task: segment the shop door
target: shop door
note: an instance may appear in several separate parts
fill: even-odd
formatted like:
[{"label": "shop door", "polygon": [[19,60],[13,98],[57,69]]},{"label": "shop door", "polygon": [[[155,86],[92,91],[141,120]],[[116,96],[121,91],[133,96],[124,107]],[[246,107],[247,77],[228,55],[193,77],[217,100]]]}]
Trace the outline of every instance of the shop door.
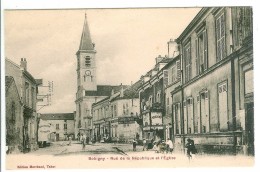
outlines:
[{"label": "shop door", "polygon": [[250,155],[254,155],[254,103],[250,102],[252,103],[247,103],[246,106],[246,129],[248,147],[248,154]]}]

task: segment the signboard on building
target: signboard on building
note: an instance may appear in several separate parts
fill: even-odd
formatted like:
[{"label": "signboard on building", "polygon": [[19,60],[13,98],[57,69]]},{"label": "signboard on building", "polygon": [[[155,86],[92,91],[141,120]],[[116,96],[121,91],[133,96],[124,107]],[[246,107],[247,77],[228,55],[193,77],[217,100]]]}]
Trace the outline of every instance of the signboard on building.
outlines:
[{"label": "signboard on building", "polygon": [[162,113],[160,112],[151,112],[151,120],[152,124],[150,125],[162,125]]},{"label": "signboard on building", "polygon": [[119,117],[118,120],[118,124],[128,124],[133,123],[137,120],[136,119],[135,117]]}]

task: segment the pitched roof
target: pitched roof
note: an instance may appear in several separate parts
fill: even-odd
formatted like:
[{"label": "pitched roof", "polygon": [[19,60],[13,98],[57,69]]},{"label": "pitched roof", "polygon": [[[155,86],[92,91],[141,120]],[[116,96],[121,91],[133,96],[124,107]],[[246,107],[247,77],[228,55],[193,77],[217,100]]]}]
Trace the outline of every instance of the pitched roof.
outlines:
[{"label": "pitched roof", "polygon": [[81,38],[79,49],[79,51],[82,50],[94,50],[93,44],[91,39],[89,27],[87,22],[87,18],[85,13],[85,19],[82,33]]},{"label": "pitched roof", "polygon": [[40,115],[40,119],[45,120],[74,120],[74,113],[49,113],[47,114],[42,114]]},{"label": "pitched roof", "polygon": [[128,86],[124,85],[112,86],[110,85],[97,85],[97,91],[85,91],[85,96],[110,96],[113,89],[115,91],[113,92],[118,92],[121,88],[123,86],[123,88],[125,88]]}]

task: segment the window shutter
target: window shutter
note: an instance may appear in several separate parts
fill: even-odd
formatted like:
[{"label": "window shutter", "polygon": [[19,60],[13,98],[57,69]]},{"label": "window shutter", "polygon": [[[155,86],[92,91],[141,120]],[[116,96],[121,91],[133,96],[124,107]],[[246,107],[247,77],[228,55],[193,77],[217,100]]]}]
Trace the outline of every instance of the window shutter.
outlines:
[{"label": "window shutter", "polygon": [[198,42],[198,38],[196,38],[195,43],[195,49],[196,63],[196,75],[199,75],[199,55]]},{"label": "window shutter", "polygon": [[188,129],[187,122],[187,111],[186,107],[187,109],[186,102],[187,101],[183,101],[183,106],[184,106],[183,110],[184,120],[184,134],[187,134],[187,127]]},{"label": "window shutter", "polygon": [[180,60],[176,61],[177,75],[177,80],[179,81],[181,78],[181,69]]},{"label": "window shutter", "polygon": [[177,104],[178,109],[177,113],[178,123],[178,130],[179,130],[178,134],[181,134],[181,121],[180,108],[180,103]]},{"label": "window shutter", "polygon": [[193,98],[191,98],[190,101],[190,110],[191,114],[189,114],[191,117],[191,125],[190,123],[191,129],[191,133],[194,133],[194,119],[193,106]]},{"label": "window shutter", "polygon": [[198,133],[201,133],[201,126],[200,113],[200,95],[197,95],[197,121]]},{"label": "window shutter", "polygon": [[168,70],[164,70],[163,73],[163,78],[164,76],[163,82],[164,80],[164,85],[165,87],[168,86]]},{"label": "window shutter", "polygon": [[209,102],[209,94],[208,90],[206,91],[205,92],[205,107],[206,121],[206,132],[207,132],[211,131],[209,130],[210,120],[210,115],[209,108],[210,110],[209,105],[210,105]]},{"label": "window shutter", "polygon": [[204,43],[203,41],[204,49],[204,69],[206,70],[208,66],[208,47],[207,36],[207,32],[206,28],[203,32],[203,39]]},{"label": "window shutter", "polygon": [[217,47],[216,46],[217,50],[217,62],[220,61],[221,57],[221,51],[220,36],[220,19],[219,17],[216,21],[216,33]]},{"label": "window shutter", "polygon": [[172,105],[172,110],[173,108],[172,113],[173,122],[174,136],[176,133],[176,127],[177,123],[176,116],[176,110],[175,106],[177,105]]}]

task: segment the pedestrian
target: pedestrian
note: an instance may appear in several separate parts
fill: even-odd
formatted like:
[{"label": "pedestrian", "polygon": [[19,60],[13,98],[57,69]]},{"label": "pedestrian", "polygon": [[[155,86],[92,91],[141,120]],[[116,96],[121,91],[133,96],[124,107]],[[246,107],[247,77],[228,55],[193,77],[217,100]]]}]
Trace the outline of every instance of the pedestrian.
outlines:
[{"label": "pedestrian", "polygon": [[136,150],[137,143],[135,138],[133,141],[133,151],[137,151]]},{"label": "pedestrian", "polygon": [[173,149],[173,145],[172,141],[168,138],[166,144],[167,148],[166,153],[170,152],[172,155]]},{"label": "pedestrian", "polygon": [[146,150],[147,150],[147,142],[145,138],[143,138],[143,151]]},{"label": "pedestrian", "polygon": [[78,132],[77,137],[77,138],[80,143],[80,132]]},{"label": "pedestrian", "polygon": [[86,143],[86,136],[87,135],[83,134],[82,139],[82,143],[83,149],[85,149]]},{"label": "pedestrian", "polygon": [[185,146],[187,149],[187,155],[189,159],[192,159],[192,154],[198,153],[197,152],[197,151],[195,147],[194,142],[192,139],[188,138],[187,140],[187,144]]},{"label": "pedestrian", "polygon": [[70,135],[68,139],[69,141],[68,146],[71,146],[72,141],[72,137]]}]

